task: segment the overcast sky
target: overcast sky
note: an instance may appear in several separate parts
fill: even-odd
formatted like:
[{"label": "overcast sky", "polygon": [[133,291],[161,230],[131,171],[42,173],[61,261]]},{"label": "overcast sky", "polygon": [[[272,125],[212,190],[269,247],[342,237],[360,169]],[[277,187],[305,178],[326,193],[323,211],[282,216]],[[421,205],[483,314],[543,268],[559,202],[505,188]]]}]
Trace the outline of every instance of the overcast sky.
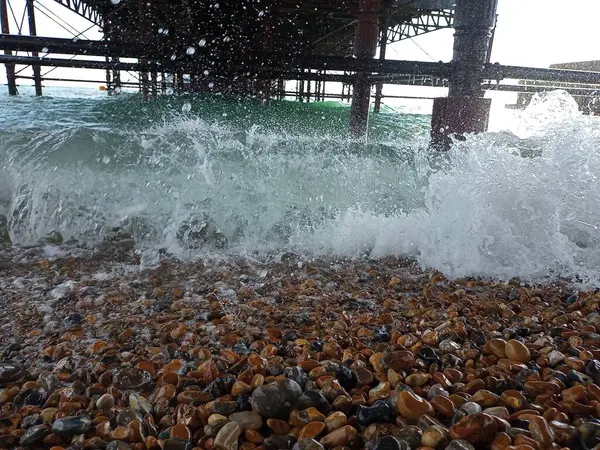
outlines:
[{"label": "overcast sky", "polygon": [[[600,16],[600,0],[507,0],[499,0],[499,18],[492,56],[492,61],[504,64],[546,67],[553,63],[600,59],[600,51],[596,27],[596,18]],[[448,61],[452,58],[452,30],[442,30],[389,46],[388,58],[393,59]],[[53,0],[35,0],[42,5],[37,14],[38,35],[57,37],[72,37],[71,33],[52,22],[41,10],[51,15],[48,10],[56,14],[72,27],[79,31],[87,29],[91,24],[58,4]],[[82,76],[88,79],[104,80],[103,71],[84,71],[72,69],[56,69],[51,76],[60,77],[77,78]],[[9,0],[19,22],[23,11],[25,0]],[[101,35],[97,27],[93,27],[84,34],[87,39],[99,39]],[[0,66],[0,83],[6,83],[5,69]],[[11,17],[11,34],[18,31]],[[31,84],[30,80],[20,80],[19,84]],[[25,69],[22,73],[30,75],[30,69]],[[26,23],[23,32],[28,33]],[[51,69],[43,68],[43,73]]]}]

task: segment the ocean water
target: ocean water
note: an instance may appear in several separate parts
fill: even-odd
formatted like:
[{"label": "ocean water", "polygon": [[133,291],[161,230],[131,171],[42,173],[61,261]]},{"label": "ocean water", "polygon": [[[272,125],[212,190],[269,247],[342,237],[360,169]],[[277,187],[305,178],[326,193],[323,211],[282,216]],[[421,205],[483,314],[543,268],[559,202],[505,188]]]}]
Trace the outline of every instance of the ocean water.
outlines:
[{"label": "ocean water", "polygon": [[277,258],[290,251],[303,255],[359,258],[398,255],[412,258],[424,267],[435,268],[452,277],[477,276],[506,279],[516,276],[533,281],[564,277],[600,285],[600,123],[598,118],[580,116],[572,98],[562,91],[541,95],[524,111],[495,110],[491,132],[459,142],[447,154],[435,154],[428,150],[429,116],[401,108],[372,115],[368,140],[352,140],[347,133],[349,107],[336,103],[274,102],[266,106],[257,101],[214,97],[174,96],[146,102],[129,93],[111,98],[92,90],[53,88],[42,99],[25,94],[14,99],[0,92],[0,216],[4,217],[14,246],[43,245],[46,235],[58,231],[71,246],[92,248],[115,239],[132,238],[145,268],[155,266],[162,251],[188,261],[214,255]]}]

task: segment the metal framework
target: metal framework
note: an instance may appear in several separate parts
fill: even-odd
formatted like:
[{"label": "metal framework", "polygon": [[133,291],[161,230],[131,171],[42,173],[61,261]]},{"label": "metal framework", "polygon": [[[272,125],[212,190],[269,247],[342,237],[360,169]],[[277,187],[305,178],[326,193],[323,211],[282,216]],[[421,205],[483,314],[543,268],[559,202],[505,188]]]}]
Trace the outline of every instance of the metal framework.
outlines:
[{"label": "metal framework", "polygon": [[75,13],[80,16],[97,25],[101,27],[103,26],[103,20],[99,10],[91,6],[87,1],[83,0],[53,0],[57,3],[61,5]]},{"label": "metal framework", "polygon": [[419,15],[407,21],[401,22],[394,26],[389,28],[388,33],[387,42],[392,43],[411,38],[445,28],[452,28],[454,17],[453,11],[449,10],[442,10],[438,11],[424,11]]}]

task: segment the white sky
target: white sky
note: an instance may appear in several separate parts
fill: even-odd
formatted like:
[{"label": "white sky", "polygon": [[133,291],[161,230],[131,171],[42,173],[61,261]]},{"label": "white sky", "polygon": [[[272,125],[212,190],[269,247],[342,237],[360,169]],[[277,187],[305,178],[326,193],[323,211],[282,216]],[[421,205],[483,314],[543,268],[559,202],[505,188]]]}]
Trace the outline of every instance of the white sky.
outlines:
[{"label": "white sky", "polygon": [[[600,59],[600,49],[597,44],[596,18],[600,16],[600,0],[510,0],[499,0],[499,18],[492,56],[492,61],[504,64],[546,67],[553,63]],[[388,58],[393,59],[448,61],[452,58],[452,38],[453,30],[442,30],[398,43],[388,47]],[[88,28],[91,24],[58,4],[53,0],[35,0],[40,4],[51,10],[80,32]],[[39,11],[36,16],[38,36],[73,37],[70,33],[58,26]],[[103,80],[105,76],[103,71],[68,69],[57,69],[52,72],[52,77],[80,78]],[[25,0],[9,0],[19,21],[24,10]],[[101,36],[96,26],[84,34],[88,39],[99,39]],[[5,68],[0,66],[0,83],[6,83]],[[11,17],[11,33],[17,33],[17,28]],[[20,80],[18,84],[25,85],[32,84],[31,80]],[[31,75],[31,71],[28,67],[22,74]],[[28,33],[25,17],[24,34]],[[43,74],[50,68],[42,68]],[[0,89],[7,89],[4,85]]]}]

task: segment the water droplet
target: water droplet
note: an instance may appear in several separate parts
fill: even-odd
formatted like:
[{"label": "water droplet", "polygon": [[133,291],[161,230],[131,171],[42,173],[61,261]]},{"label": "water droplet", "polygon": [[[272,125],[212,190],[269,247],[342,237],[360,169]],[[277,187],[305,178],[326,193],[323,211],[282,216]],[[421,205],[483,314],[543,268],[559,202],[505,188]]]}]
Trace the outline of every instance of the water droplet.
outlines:
[{"label": "water droplet", "polygon": [[202,38],[203,39],[200,39],[199,44],[202,48],[203,47],[206,45],[206,39]]},{"label": "water droplet", "polygon": [[119,4],[121,0],[110,0],[113,5],[117,5]]},{"label": "water droplet", "polygon": [[186,53],[186,54],[190,56],[194,54],[195,52],[195,48],[191,46],[187,48]]},{"label": "water droplet", "polygon": [[164,34],[164,30],[163,28],[159,28],[158,30],[158,34]]},{"label": "water droplet", "polygon": [[191,108],[192,106],[190,102],[185,102],[182,107],[182,111],[183,113],[187,113],[191,111]]},{"label": "water droplet", "polygon": [[206,76],[209,75],[209,71],[208,70],[204,70],[203,74]]},{"label": "water droplet", "polygon": [[212,82],[211,81],[208,85],[208,87],[212,89],[214,87],[214,83]]},{"label": "water droplet", "polygon": [[44,47],[43,49],[42,47],[42,52],[44,53],[48,53],[49,51],[50,50],[46,47]]},{"label": "water droplet", "polygon": [[108,164],[111,160],[112,159],[108,156],[104,156],[102,159],[102,161],[104,164]]}]

